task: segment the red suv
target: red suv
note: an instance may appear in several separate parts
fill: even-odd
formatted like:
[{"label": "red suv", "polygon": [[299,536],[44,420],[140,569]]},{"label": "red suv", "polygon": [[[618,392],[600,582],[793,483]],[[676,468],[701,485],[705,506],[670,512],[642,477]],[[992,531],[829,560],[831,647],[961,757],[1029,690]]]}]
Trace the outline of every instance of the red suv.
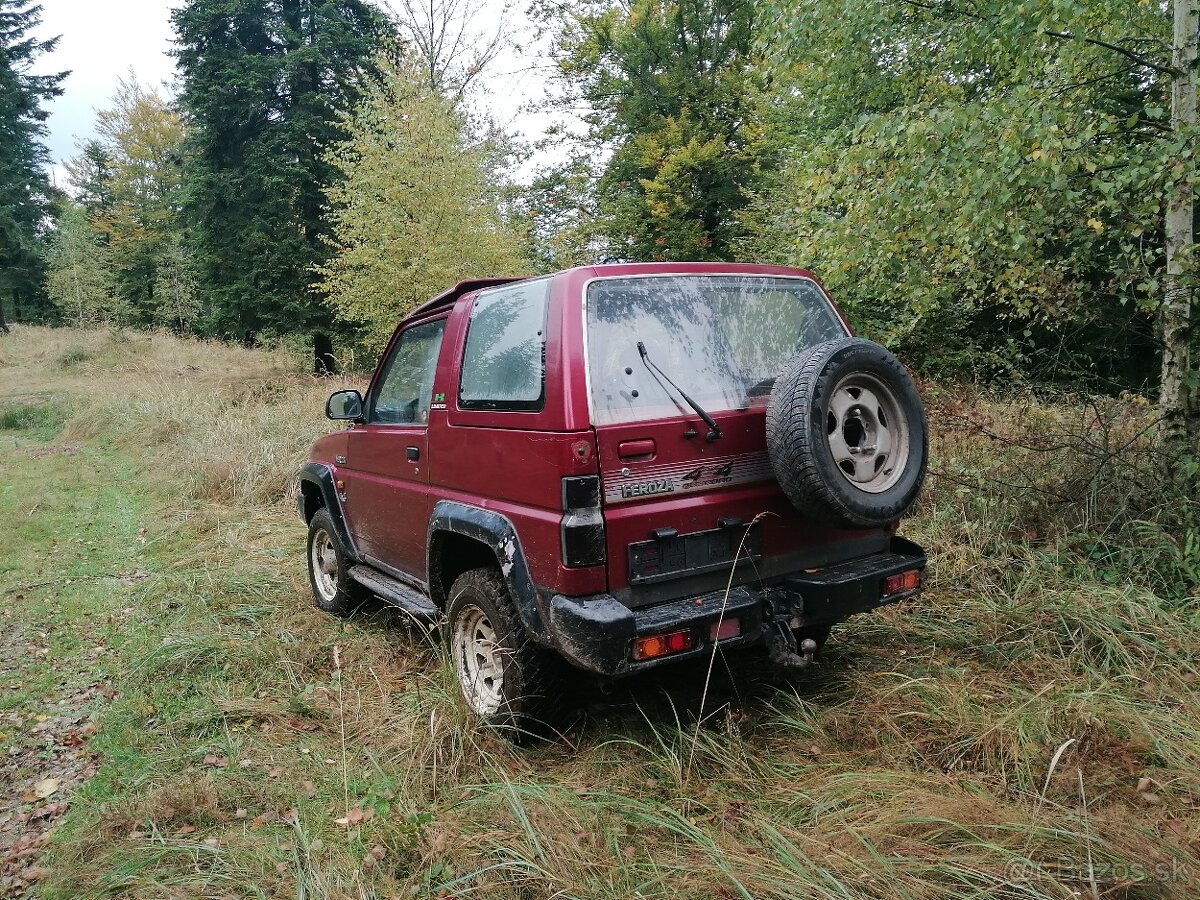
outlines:
[{"label": "red suv", "polygon": [[911,377],[886,349],[857,337],[811,273],[769,265],[673,264],[597,265],[526,279],[499,278],[463,281],[411,313],[397,328],[365,394],[344,390],[329,397],[326,414],[350,427],[318,439],[300,476],[300,510],[309,527],[308,556],[314,600],[323,611],[345,615],[372,593],[421,619],[444,622],[443,627],[465,698],[485,721],[526,734],[552,719],[563,692],[553,675],[563,663],[603,676],[621,676],[726,648],[765,643],[774,661],[798,667],[809,663],[836,621],[916,594],[926,565],[923,550],[896,534],[899,517],[913,504],[924,476],[927,441],[924,411]]}]

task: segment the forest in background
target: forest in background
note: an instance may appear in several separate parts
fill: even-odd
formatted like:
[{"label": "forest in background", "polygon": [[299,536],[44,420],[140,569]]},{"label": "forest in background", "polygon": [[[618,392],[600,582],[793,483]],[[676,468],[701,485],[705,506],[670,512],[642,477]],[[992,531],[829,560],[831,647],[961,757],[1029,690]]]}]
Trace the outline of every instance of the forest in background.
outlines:
[{"label": "forest in background", "polygon": [[[60,90],[61,76],[32,76],[27,66],[55,44],[31,38],[40,8],[28,0],[0,0],[1,133],[0,302],[9,321],[154,327],[255,345],[302,339],[329,365],[380,345],[402,313],[462,277],[538,272],[603,261],[700,260],[764,261],[805,267],[817,273],[864,334],[886,343],[925,376],[1062,387],[1114,395],[1127,391],[1160,398],[1168,436],[1185,451],[1200,446],[1200,392],[1193,313],[1196,6],[1194,0],[893,0],[532,0],[533,46],[550,66],[559,124],[541,136],[507,134],[477,109],[489,66],[507,33],[476,30],[483,0],[442,0],[385,11],[366,0],[189,0],[173,12],[178,79],[172,98],[129,75],[72,161],[65,190],[53,189],[46,176],[43,105]],[[538,147],[555,146],[529,178],[514,174]]]}]

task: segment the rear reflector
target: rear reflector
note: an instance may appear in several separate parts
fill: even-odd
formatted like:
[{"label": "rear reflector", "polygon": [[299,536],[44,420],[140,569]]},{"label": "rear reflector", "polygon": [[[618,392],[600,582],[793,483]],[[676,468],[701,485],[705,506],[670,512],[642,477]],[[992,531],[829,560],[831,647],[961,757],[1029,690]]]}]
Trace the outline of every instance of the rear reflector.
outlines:
[{"label": "rear reflector", "polygon": [[920,586],[921,574],[920,570],[909,570],[904,572],[890,576],[884,579],[882,593],[884,597],[914,589]]},{"label": "rear reflector", "polygon": [[655,658],[686,651],[694,648],[695,642],[693,633],[689,628],[669,633],[638,638],[634,641],[632,653],[633,659],[639,661]]},{"label": "rear reflector", "polygon": [[736,618],[731,618],[712,623],[710,635],[711,640],[716,641],[736,637],[741,634],[740,625],[740,620]]}]

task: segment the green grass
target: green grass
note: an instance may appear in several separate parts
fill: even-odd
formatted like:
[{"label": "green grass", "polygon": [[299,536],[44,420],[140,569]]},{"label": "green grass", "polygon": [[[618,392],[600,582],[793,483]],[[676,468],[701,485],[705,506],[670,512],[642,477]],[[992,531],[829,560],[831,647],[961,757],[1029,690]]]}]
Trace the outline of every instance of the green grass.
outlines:
[{"label": "green grass", "polygon": [[[110,677],[117,696],[104,705],[92,746],[103,758],[97,775],[78,792],[52,844],[45,897],[161,896],[730,898],[1194,897],[1200,889],[1200,673],[1196,660],[1200,604],[1171,554],[1138,568],[1065,509],[1058,525],[1004,493],[935,479],[909,532],[931,549],[935,583],[919,604],[858,619],[836,631],[820,668],[786,681],[751,658],[720,664],[702,710],[704,666],[679,668],[587,696],[563,742],[523,751],[474,726],[436,649],[380,610],[343,624],[311,608],[303,566],[303,533],[288,496],[290,474],[322,423],[321,400],[341,383],[314,382],[277,355],[147,336],[23,329],[0,342],[0,410],[31,383],[63,399],[64,419],[32,421],[0,432],[3,623],[10,635],[48,634],[50,654],[11,680],[4,702],[28,715],[65,680]],[[961,442],[935,403],[935,467],[961,475],[1014,462],[980,443]],[[1107,493],[1086,508],[1095,517],[1102,503],[1134,503]]]},{"label": "green grass", "polygon": [[61,407],[54,401],[36,397],[30,397],[0,405],[0,431],[24,431],[34,438],[48,439],[58,431],[66,417]]}]

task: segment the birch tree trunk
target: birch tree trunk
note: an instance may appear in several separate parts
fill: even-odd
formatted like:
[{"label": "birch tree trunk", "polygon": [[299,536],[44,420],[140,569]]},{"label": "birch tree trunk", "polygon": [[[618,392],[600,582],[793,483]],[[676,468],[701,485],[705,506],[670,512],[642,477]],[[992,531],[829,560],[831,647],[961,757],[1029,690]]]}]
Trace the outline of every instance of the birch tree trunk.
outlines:
[{"label": "birch tree trunk", "polygon": [[[1181,171],[1174,175],[1168,192],[1165,226],[1166,260],[1165,294],[1161,313],[1163,356],[1160,389],[1160,405],[1164,419],[1164,436],[1169,448],[1179,452],[1200,453],[1200,386],[1196,383],[1198,372],[1192,346],[1195,283],[1194,272],[1194,148],[1189,148],[1182,154]],[[1197,35],[1200,28],[1200,0],[1174,0],[1172,104],[1172,126],[1176,133],[1193,131],[1197,121]]]}]

